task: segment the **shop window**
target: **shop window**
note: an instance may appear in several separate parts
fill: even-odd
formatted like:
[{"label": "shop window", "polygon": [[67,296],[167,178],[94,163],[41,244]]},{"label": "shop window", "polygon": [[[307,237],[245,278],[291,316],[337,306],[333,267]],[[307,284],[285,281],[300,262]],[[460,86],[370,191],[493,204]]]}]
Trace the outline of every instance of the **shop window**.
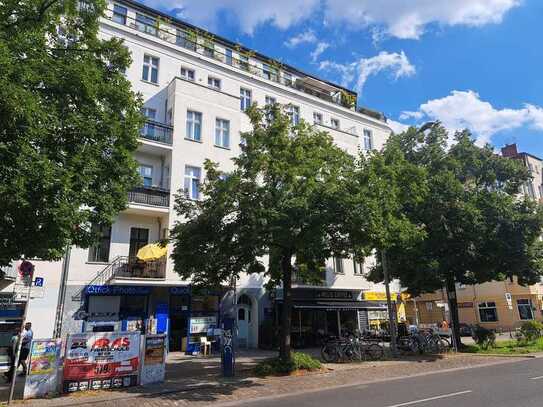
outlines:
[{"label": "shop window", "polygon": [[93,232],[99,235],[98,239],[89,249],[88,262],[109,262],[109,257],[111,237],[111,226],[97,225],[93,225],[92,228]]},{"label": "shop window", "polygon": [[517,302],[517,306],[520,320],[533,320],[534,318],[533,313],[532,304],[531,300],[527,299],[518,299]]},{"label": "shop window", "polygon": [[147,307],[146,302],[147,296],[129,295],[121,296],[119,312],[121,318],[132,317],[143,317],[145,313]]},{"label": "shop window", "polygon": [[498,318],[496,306],[495,302],[483,302],[478,305],[479,311],[480,321],[483,322],[497,322]]}]

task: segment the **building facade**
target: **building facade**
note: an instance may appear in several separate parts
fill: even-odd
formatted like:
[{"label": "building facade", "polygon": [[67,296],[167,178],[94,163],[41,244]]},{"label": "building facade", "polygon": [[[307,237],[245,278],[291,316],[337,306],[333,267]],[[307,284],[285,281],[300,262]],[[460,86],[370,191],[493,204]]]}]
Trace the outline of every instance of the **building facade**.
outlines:
[{"label": "building facade", "polygon": [[[168,334],[170,350],[194,351],[210,326],[216,326],[224,314],[236,315],[240,342],[249,347],[258,347],[260,326],[272,319],[281,294],[266,292],[262,275],[245,275],[237,282],[235,291],[226,289],[220,292],[196,291],[176,274],[170,257],[142,264],[136,261],[136,253],[141,247],[167,237],[177,218],[173,207],[174,195],[181,192],[193,199],[200,199],[199,183],[205,178],[203,165],[206,158],[216,162],[223,171],[233,169],[232,158],[240,153],[240,132],[250,130],[250,124],[244,110],[254,102],[261,106],[277,102],[286,106],[294,123],[304,120],[330,133],[337,145],[353,155],[361,151],[381,148],[391,131],[383,115],[367,109],[356,109],[356,92],[305,73],[239,45],[129,0],[108,1],[107,10],[100,24],[100,36],[105,39],[121,38],[132,56],[132,63],[125,72],[134,90],[142,95],[144,102],[143,113],[147,119],[140,136],[140,145],[135,155],[142,180],[141,186],[130,192],[128,208],[118,215],[111,227],[92,226],[99,229],[101,240],[88,250],[72,246],[63,262],[51,263],[46,267],[55,267],[60,278],[50,286],[61,300],[39,308],[39,315],[49,315],[48,327],[35,336],[45,336],[97,330],[134,330]],[[382,292],[384,288],[366,281],[362,275],[373,260],[369,259],[363,264],[356,264],[350,259],[331,259],[321,283],[311,286],[295,280],[296,289],[302,298],[297,305],[301,319],[319,320],[321,314],[329,320],[322,329],[341,329],[341,318],[360,324],[382,316],[383,302],[366,300],[363,293]]]}]

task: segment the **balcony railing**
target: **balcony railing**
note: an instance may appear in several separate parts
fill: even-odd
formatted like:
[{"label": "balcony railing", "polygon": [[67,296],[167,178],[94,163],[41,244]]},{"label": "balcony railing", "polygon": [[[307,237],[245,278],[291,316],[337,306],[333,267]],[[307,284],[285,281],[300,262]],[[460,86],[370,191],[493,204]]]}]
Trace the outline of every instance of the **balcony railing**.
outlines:
[{"label": "balcony railing", "polygon": [[166,275],[166,263],[165,259],[143,262],[135,258],[123,257],[119,257],[112,268],[112,273],[111,278],[128,279],[164,279]]},{"label": "balcony railing", "polygon": [[137,187],[128,193],[128,198],[129,202],[133,203],[146,205],[160,207],[168,208],[170,201],[170,191],[165,189],[153,187]]},{"label": "balcony railing", "polygon": [[10,265],[6,266],[0,267],[0,280],[3,279],[11,280],[13,281],[17,279],[18,272],[15,263],[11,263]]},{"label": "balcony railing", "polygon": [[169,145],[172,145],[172,141],[173,127],[171,126],[156,122],[151,120],[147,120],[144,126],[140,132],[140,137],[149,140]]},{"label": "balcony railing", "polygon": [[324,270],[317,275],[314,273],[311,274],[311,278],[307,278],[306,276],[302,276],[298,271],[293,271],[292,276],[292,284],[295,285],[322,286],[326,286],[326,273]]},{"label": "balcony railing", "polygon": [[[282,70],[282,64],[273,60],[265,61],[266,67],[256,65],[248,60],[253,55],[251,51],[240,51],[235,47],[245,58],[237,58],[230,54],[228,55],[215,48],[212,40],[201,35],[194,30],[184,27],[173,32],[160,27],[159,20],[155,20],[153,25],[126,15],[125,20],[127,26],[138,31],[154,36],[168,42],[216,60],[241,70],[263,78],[269,80],[276,82],[335,104],[349,108],[353,108],[350,104],[345,102],[342,97],[334,97],[333,95],[308,86],[299,86],[293,79],[291,74]],[[107,13],[104,17],[113,21],[113,17],[112,10],[108,8]],[[355,93],[347,93],[353,97],[355,97]],[[342,91],[338,87],[337,92]]]}]

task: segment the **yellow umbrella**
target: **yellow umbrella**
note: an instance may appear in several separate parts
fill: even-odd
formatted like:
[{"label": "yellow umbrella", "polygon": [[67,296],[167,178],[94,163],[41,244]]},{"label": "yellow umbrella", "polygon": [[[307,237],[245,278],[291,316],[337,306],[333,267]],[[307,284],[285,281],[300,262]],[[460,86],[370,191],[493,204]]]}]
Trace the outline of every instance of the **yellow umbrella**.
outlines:
[{"label": "yellow umbrella", "polygon": [[151,243],[153,244],[148,244],[139,249],[136,255],[138,259],[145,261],[155,260],[161,258],[167,254],[167,248],[162,246],[157,243]]}]

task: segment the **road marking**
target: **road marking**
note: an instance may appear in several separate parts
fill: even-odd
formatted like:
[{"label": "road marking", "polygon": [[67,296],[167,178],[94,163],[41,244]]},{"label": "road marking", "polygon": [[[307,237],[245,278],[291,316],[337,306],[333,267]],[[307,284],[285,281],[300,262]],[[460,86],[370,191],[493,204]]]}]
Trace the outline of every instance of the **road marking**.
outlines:
[{"label": "road marking", "polygon": [[390,405],[386,407],[402,407],[416,404],[435,400],[453,397],[465,394],[471,393],[473,391],[469,390],[458,392],[457,392],[433,397],[429,398],[412,401],[398,404]]},{"label": "road marking", "polygon": [[532,380],[536,380],[543,379],[543,376],[537,376],[539,377],[534,377],[530,379]]}]

